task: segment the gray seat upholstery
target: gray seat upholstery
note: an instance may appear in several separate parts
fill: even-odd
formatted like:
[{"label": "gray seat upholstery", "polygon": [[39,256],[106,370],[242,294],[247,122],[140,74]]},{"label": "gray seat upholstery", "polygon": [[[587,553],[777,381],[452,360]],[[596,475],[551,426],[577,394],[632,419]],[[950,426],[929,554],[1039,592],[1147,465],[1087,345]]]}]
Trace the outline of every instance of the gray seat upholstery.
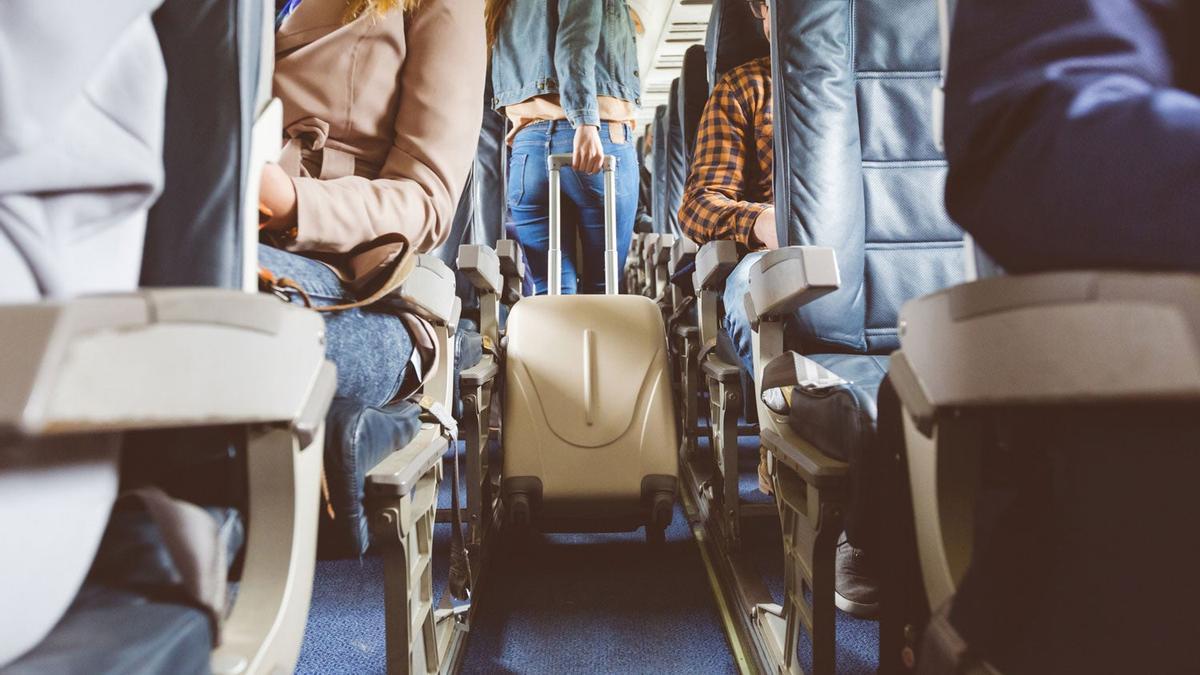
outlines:
[{"label": "gray seat upholstery", "polygon": [[[258,47],[246,48],[238,42],[259,34],[262,19],[255,3],[220,0],[185,2],[166,1],[153,17],[169,74],[166,116],[168,122],[164,147],[165,186],[161,197],[151,211],[147,225],[141,281],[142,286],[194,286],[234,288],[242,287],[242,219],[239,211],[248,181],[250,129],[268,91],[256,91],[260,70]],[[235,48],[228,54],[214,53],[214,43]],[[212,105],[213,101],[238,101],[240,105]]]},{"label": "gray seat upholstery", "polygon": [[763,34],[758,20],[754,18],[745,0],[713,0],[705,43],[707,63],[708,86],[710,90],[727,71],[749,61],[770,54],[770,45]]},{"label": "gray seat upholstery", "polygon": [[473,287],[462,273],[457,273],[457,257],[460,245],[479,244],[494,248],[503,233],[506,206],[504,196],[504,162],[506,158],[504,141],[506,125],[506,119],[490,108],[492,98],[491,77],[489,71],[481,104],[483,120],[477,150],[467,182],[460,197],[450,231],[444,243],[432,252],[456,273],[456,292],[463,301],[464,315],[476,315],[478,302]]},{"label": "gray seat upholstery", "polygon": [[706,51],[704,45],[691,45],[685,53],[679,81],[677,109],[680,117],[685,153],[686,166],[690,168],[694,154],[698,128],[707,100],[710,89],[708,79]]},{"label": "gray seat upholstery", "polygon": [[211,636],[207,618],[199,611],[177,603],[153,600],[138,592],[88,584],[81,590],[67,614],[50,635],[32,651],[1,671],[6,675],[44,675],[48,673],[88,673],[98,675],[156,675],[167,673],[182,675],[202,675],[209,672]]},{"label": "gray seat upholstery", "polygon": [[[776,154],[791,161],[775,173],[776,202],[785,214],[788,243],[832,247],[836,253],[843,283],[838,291],[798,309],[795,324],[805,351],[847,380],[860,383],[871,362],[836,355],[882,356],[898,348],[897,319],[902,303],[963,280],[962,232],[947,216],[941,199],[947,167],[929,128],[931,90],[939,83],[939,60],[936,9],[926,0],[876,1],[779,6],[777,69],[786,75],[777,83]],[[797,432],[819,431],[823,438],[859,439],[860,414],[874,415],[874,405],[848,409],[841,396],[813,397],[798,390],[793,398],[808,416],[825,422],[805,428],[798,413],[791,418]],[[852,428],[838,432],[824,427],[840,417]],[[848,457],[845,451],[826,450],[835,457]]]},{"label": "gray seat upholstery", "polygon": [[668,109],[666,105],[660,105],[656,107],[653,125],[654,133],[650,160],[653,166],[651,191],[652,201],[652,214],[655,232],[664,232],[663,225],[668,217],[666,203],[666,186],[668,146]]},{"label": "gray seat upholstery", "polygon": [[[185,675],[208,673],[212,641],[212,625],[206,613],[179,601],[175,581],[179,576],[155,523],[134,503],[124,502],[113,513],[88,579],[63,619],[43,642],[1,671],[4,675],[43,675],[49,673],[86,673],[98,675],[155,675],[166,673]],[[209,509],[210,514],[220,523],[228,551],[227,560],[232,562],[245,537],[239,514],[232,509]]]},{"label": "gray seat upholstery", "polygon": [[789,411],[789,425],[819,450],[831,456],[845,461],[857,456],[875,443],[877,424],[877,398],[880,385],[887,372],[889,361],[888,356],[845,354],[821,354],[809,358],[845,379],[847,383],[828,389],[815,392],[795,387]]},{"label": "gray seat upholstery", "polygon": [[[153,16],[169,77],[164,144],[165,188],[148,218],[141,278],[141,286],[192,286],[237,289],[243,286],[242,206],[248,179],[251,128],[269,90],[260,90],[262,3],[251,0],[167,0]],[[157,526],[141,510],[119,506],[114,511],[89,576],[66,615],[40,644],[3,670],[4,675],[23,673],[209,673],[214,643],[211,617],[185,599],[178,586],[179,575]],[[245,477],[241,459],[246,435],[224,428],[130,432],[125,437],[121,470],[123,487],[156,484],[177,498],[215,506],[208,509],[225,536],[228,562],[234,562],[245,538],[240,514],[245,504]],[[230,101],[237,105],[214,105],[212,101]]]},{"label": "gray seat upholstery", "polygon": [[659,222],[659,232],[681,236],[678,214],[682,199],[689,166],[686,154],[679,101],[680,79],[676,77],[671,84],[666,113],[664,157],[665,169],[663,192],[663,211],[665,218]]}]

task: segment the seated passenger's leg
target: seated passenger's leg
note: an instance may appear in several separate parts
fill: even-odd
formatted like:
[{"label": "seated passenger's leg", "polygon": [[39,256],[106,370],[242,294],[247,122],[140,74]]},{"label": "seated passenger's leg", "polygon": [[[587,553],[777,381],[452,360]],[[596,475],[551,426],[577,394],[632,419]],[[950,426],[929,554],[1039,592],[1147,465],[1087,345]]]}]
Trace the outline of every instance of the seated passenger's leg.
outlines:
[{"label": "seated passenger's leg", "polygon": [[[322,314],[326,324],[326,355],[337,367],[337,396],[354,400],[369,406],[383,405],[395,398],[410,367],[414,343],[402,321],[393,314],[365,309],[351,309]],[[326,306],[350,302],[355,299],[347,294],[335,273],[323,264],[314,260],[265,245],[259,245],[259,263],[276,276],[293,280],[304,289],[314,306]],[[292,304],[304,304],[297,292],[290,297]]]},{"label": "seated passenger's leg", "polygon": [[[739,359],[744,372],[753,374],[753,357],[752,334],[745,308],[744,297],[748,291],[750,268],[764,253],[751,253],[743,258],[729,275],[723,297],[724,311],[722,328]],[[758,470],[759,491],[770,496],[773,492],[766,460],[767,449],[763,445],[760,449],[760,460]]]},{"label": "seated passenger's leg", "polygon": [[[889,380],[885,377],[880,386],[878,402],[877,430],[874,443],[869,446],[854,445],[847,460],[850,466],[851,494],[844,523],[845,531],[838,543],[835,584],[839,607],[861,617],[875,616],[880,600],[881,523],[883,519],[884,497],[887,487],[884,481],[898,479],[885,473],[889,470],[887,449],[901,447],[904,441],[899,400]],[[895,519],[895,513],[889,513],[888,518]]]},{"label": "seated passenger's leg", "polygon": [[749,272],[754,263],[765,254],[760,252],[749,254],[742,259],[727,278],[723,299],[724,309],[723,328],[737,353],[744,371],[748,373],[754,373],[753,360],[752,333],[745,310],[744,297],[749,287]]}]

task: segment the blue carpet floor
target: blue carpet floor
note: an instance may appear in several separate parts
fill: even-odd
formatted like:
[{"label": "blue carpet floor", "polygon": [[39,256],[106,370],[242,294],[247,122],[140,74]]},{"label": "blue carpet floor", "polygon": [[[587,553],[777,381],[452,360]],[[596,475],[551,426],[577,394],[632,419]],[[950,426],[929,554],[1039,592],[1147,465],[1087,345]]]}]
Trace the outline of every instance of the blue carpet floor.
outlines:
[{"label": "blue carpet floor", "polygon": [[[677,513],[664,545],[656,548],[646,545],[642,531],[632,533],[540,536],[523,546],[499,549],[489,568],[487,586],[470,632],[464,673],[732,673],[735,669],[699,553],[681,511]],[[362,560],[335,560],[318,562],[311,610],[297,673],[305,675],[380,674],[386,673],[382,559],[371,554]],[[878,625],[838,613],[837,673],[873,673],[877,664]],[[783,592],[781,541],[776,518],[748,519],[742,532],[771,594],[779,601]],[[757,441],[751,438],[740,442],[743,499],[761,501],[754,472],[757,461]],[[450,534],[448,524],[435,528],[435,595],[444,588]],[[805,635],[799,652],[805,667],[812,659]],[[438,501],[448,507],[448,488]]]},{"label": "blue carpet floor", "polygon": [[580,535],[544,535],[500,552],[490,569],[485,596],[472,627],[464,673],[727,673],[736,672],[700,555],[679,509],[664,546],[647,546],[642,532]]},{"label": "blue carpet floor", "polygon": [[[782,541],[778,518],[745,518],[742,527],[742,535],[747,549],[755,562],[755,566],[776,602],[782,602],[784,590]],[[837,611],[837,672],[841,675],[854,675],[875,673],[878,662],[878,622],[865,621]],[[772,503],[773,499],[759,491],[757,473],[759,458],[759,442],[757,437],[739,437],[739,495],[742,503]],[[811,666],[811,644],[806,633],[802,631],[800,650],[800,660],[807,672]],[[698,445],[701,452],[708,452],[709,440],[701,435]]]}]

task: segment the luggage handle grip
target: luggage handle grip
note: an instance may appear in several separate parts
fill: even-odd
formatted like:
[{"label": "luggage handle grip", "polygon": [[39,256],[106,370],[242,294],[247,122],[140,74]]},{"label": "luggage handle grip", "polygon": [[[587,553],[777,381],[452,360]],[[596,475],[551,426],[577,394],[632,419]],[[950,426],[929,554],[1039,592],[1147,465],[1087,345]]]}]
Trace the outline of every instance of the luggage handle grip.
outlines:
[{"label": "luggage handle grip", "polygon": [[[549,234],[547,268],[548,275],[547,294],[558,296],[561,292],[562,264],[561,243],[561,169],[573,165],[573,155],[569,153],[548,155],[547,162],[549,177]],[[617,273],[618,258],[616,248],[616,156],[604,155],[602,166],[604,177],[605,294],[612,295],[618,294]]]}]

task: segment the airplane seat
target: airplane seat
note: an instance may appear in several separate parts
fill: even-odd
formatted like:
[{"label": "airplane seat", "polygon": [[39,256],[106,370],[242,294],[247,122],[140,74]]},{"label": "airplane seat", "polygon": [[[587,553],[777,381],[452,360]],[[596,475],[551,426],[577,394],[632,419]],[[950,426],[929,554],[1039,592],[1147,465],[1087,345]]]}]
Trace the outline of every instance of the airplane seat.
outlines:
[{"label": "airplane seat", "polygon": [[680,77],[678,109],[680,116],[685,153],[685,165],[689,170],[693,159],[698,129],[710,90],[708,79],[707,62],[705,46],[697,44],[689,47],[684,55]]},{"label": "airplane seat", "polygon": [[660,233],[681,236],[678,214],[689,169],[686,154],[682,124],[682,115],[680,103],[680,77],[672,81],[669,92],[666,115],[666,132],[665,156],[666,172],[664,190],[664,203],[663,208],[666,219],[659,223]]},{"label": "airplane seat", "polygon": [[[670,197],[673,190],[671,183],[672,168],[671,155],[671,107],[665,104],[654,109],[654,150],[652,154],[654,162],[654,214],[654,233],[659,234],[672,231],[671,222],[678,222],[678,214],[672,214]],[[672,215],[676,220],[672,221]]]},{"label": "airplane seat", "polygon": [[[24,555],[6,555],[6,563],[22,568],[0,574],[5,615],[26,629],[5,625],[0,671],[10,673],[262,672],[292,669],[299,654],[311,590],[325,413],[336,385],[333,365],[325,360],[320,317],[256,293],[252,251],[257,235],[257,175],[281,138],[280,106],[269,104],[273,4],[258,2],[167,0],[145,23],[166,66],[164,185],[159,201],[147,216],[141,265],[143,290],[4,306],[5,386],[0,399],[0,477],[6,494],[40,510],[36,523],[52,522],[57,543],[50,547],[12,531],[27,523],[4,504],[3,539],[24,542]],[[46,473],[60,469],[66,491],[38,489],[22,463]],[[98,470],[114,477],[106,500],[82,479]],[[230,566],[239,555],[244,559],[236,599],[225,592]],[[74,559],[86,552],[86,580],[63,574],[63,559]],[[88,90],[93,103],[103,106],[117,102],[103,82]],[[207,484],[183,496],[210,505],[203,508],[167,492],[186,482]],[[91,520],[105,528],[98,545],[79,529]],[[211,460],[234,453],[245,470],[230,476],[229,463]],[[116,472],[101,463],[120,457],[120,497]],[[189,429],[193,438],[177,445],[174,429]],[[36,492],[50,494],[56,505],[38,504]],[[212,106],[214,96],[237,103],[228,107]],[[62,619],[47,626],[42,619],[56,611]]]},{"label": "airplane seat", "polygon": [[[652,204],[653,232],[633,239],[641,241],[641,248],[632,252],[631,258],[636,269],[633,275],[634,286],[629,290],[633,293],[653,297],[655,290],[654,262],[651,255],[659,234],[676,234],[678,226],[678,203],[682,188],[673,184],[680,171],[674,162],[678,159],[673,149],[673,137],[678,131],[672,129],[673,106],[669,104],[657,106],[653,123],[654,134],[651,160],[654,168],[652,175]],[[672,83],[671,93],[677,92],[677,80]]]},{"label": "airplane seat", "polygon": [[[812,636],[814,670],[832,672],[834,655],[834,555],[848,505],[850,461],[876,451],[876,393],[888,369],[888,355],[899,345],[898,316],[902,303],[962,281],[964,266],[962,231],[948,218],[941,200],[947,165],[927,123],[933,92],[939,82],[936,10],[926,0],[885,3],[772,4],[774,71],[783,75],[774,83],[776,156],[791,160],[775,172],[775,192],[781,239],[792,246],[765,254],[751,267],[746,309],[754,334],[756,405],[786,538],[792,542],[786,554],[788,592],[783,608],[758,613],[779,662],[794,664],[798,637],[779,617],[800,618]],[[790,351],[784,345],[784,321],[789,325],[788,343],[802,345],[803,354]],[[820,97],[794,95],[816,91]],[[802,593],[811,588],[811,603]]]},{"label": "airplane seat", "polygon": [[[901,650],[917,651],[917,672],[1185,672],[1195,664],[1191,645],[1200,593],[1189,572],[1199,563],[1195,547],[1184,541],[1194,507],[1187,478],[1200,470],[1200,426],[1193,417],[1200,391],[1200,274],[1179,271],[1127,270],[1115,261],[1110,269],[1062,269],[981,279],[910,301],[901,309],[901,349],[893,355],[889,377],[895,389],[903,447],[896,472],[904,486],[894,494],[911,508],[917,567],[913,581],[932,616],[909,616],[904,638],[881,643],[882,666],[900,660]],[[940,0],[943,70],[953,58],[950,37],[956,2]],[[1026,255],[1047,262],[1038,239],[1024,222],[1009,225],[1011,242],[1025,241]],[[1177,579],[1168,592],[1146,591],[1146,579]],[[941,134],[942,99],[934,101],[934,133]],[[958,22],[954,39],[969,39],[970,22]]]},{"label": "airplane seat", "polygon": [[705,41],[707,64],[708,85],[710,91],[727,71],[754,59],[767,56],[771,53],[770,44],[762,32],[761,24],[751,13],[747,3],[741,0],[713,0]]},{"label": "airplane seat", "polygon": [[459,201],[449,233],[444,243],[431,253],[456,271],[456,291],[463,303],[462,327],[478,331],[478,301],[474,296],[475,288],[457,266],[459,247],[463,245],[482,245],[494,249],[504,234],[503,229],[505,210],[503,194],[504,168],[502,164],[506,158],[504,140],[506,129],[506,119],[491,109],[489,103],[492,99],[491,78],[489,71],[481,104],[482,123],[476,155]]},{"label": "airplane seat", "polygon": [[651,161],[653,162],[652,214],[654,221],[654,233],[669,232],[670,212],[667,200],[669,168],[669,121],[667,105],[660,105],[656,107],[653,125],[654,131],[653,144]]},{"label": "airplane seat", "polygon": [[[695,417],[708,417],[707,430],[684,422],[683,429],[692,431],[686,441],[688,448],[696,448],[698,434],[708,432],[716,470],[707,497],[712,498],[727,543],[734,548],[739,545],[742,517],[754,515],[774,516],[774,508],[763,502],[759,491],[743,492],[738,457],[738,437],[757,434],[756,411],[748,392],[751,388],[750,375],[744,371],[724,327],[725,307],[721,300],[726,281],[742,255],[733,241],[710,241],[696,253],[690,279],[695,298],[695,329],[688,338],[680,335],[680,353],[684,359],[692,359],[682,372],[693,374],[694,387],[684,400],[684,415],[691,419],[690,405],[708,409]],[[733,68],[770,54],[770,45],[763,35],[761,24],[743,0],[715,0],[710,15],[704,51],[707,57],[708,93]],[[697,97],[696,126],[700,123],[708,96]],[[684,332],[692,327],[679,327]]]}]

